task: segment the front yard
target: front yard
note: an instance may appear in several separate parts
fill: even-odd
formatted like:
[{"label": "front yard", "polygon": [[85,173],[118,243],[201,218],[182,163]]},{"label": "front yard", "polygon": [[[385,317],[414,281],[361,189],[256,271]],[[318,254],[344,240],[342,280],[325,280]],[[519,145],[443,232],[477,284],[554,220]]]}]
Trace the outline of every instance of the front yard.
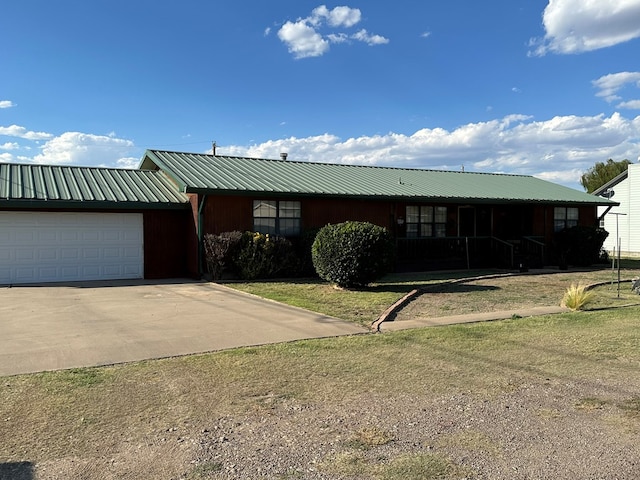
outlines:
[{"label": "front yard", "polygon": [[[632,479],[640,478],[640,337],[638,325],[640,306],[466,325],[290,343],[124,365],[0,378],[0,478],[19,479],[408,479],[545,479],[603,478]],[[541,281],[526,276],[468,285],[468,291],[442,291],[422,296],[425,315],[528,301],[559,302],[565,281],[610,280],[610,270],[588,273],[554,274]],[[353,320],[369,323],[385,308],[417,285],[435,284],[444,278],[424,276],[390,278],[366,292],[338,291],[321,284],[282,285],[272,282],[259,287],[327,313],[348,312]]]}]

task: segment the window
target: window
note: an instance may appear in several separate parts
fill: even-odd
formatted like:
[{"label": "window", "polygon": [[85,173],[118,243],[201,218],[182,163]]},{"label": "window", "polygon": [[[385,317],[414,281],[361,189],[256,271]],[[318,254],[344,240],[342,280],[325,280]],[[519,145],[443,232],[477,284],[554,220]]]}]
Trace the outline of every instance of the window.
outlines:
[{"label": "window", "polygon": [[406,237],[446,237],[447,207],[419,206],[406,206]]},{"label": "window", "polygon": [[285,236],[295,236],[300,234],[301,226],[301,209],[299,201],[253,200],[253,227],[254,231],[266,234],[277,234]]},{"label": "window", "polygon": [[565,228],[570,228],[578,225],[579,213],[578,207],[554,207],[554,231],[559,231]]}]

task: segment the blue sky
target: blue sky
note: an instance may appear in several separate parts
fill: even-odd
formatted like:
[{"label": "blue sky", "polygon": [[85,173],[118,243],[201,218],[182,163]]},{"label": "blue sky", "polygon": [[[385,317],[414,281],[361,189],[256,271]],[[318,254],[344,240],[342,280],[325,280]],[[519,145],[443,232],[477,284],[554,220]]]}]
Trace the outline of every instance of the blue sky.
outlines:
[{"label": "blue sky", "polygon": [[640,155],[640,0],[455,0],[349,1],[332,4],[305,0],[166,1],[96,0],[10,0],[4,3],[0,24],[0,162],[136,167],[146,148],[208,153],[215,139],[220,154],[275,158],[285,150],[295,160],[476,171],[529,174],[577,188],[580,174],[598,161],[628,159],[637,163]]}]

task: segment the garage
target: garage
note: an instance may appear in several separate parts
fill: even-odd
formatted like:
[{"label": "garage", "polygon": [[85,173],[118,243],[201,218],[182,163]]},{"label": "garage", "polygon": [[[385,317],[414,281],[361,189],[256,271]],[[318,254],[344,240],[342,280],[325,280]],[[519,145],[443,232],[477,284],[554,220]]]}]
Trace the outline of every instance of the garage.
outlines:
[{"label": "garage", "polygon": [[92,280],[127,279],[144,278],[144,260],[143,215],[139,213],[57,212],[43,212],[5,211],[0,213],[0,284],[14,284]]}]

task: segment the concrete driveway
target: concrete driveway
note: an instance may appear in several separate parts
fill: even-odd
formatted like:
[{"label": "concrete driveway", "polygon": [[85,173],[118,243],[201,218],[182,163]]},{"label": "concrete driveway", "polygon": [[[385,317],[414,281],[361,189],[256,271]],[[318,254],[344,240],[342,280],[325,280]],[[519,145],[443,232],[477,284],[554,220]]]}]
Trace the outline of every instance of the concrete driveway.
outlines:
[{"label": "concrete driveway", "polygon": [[181,280],[154,282],[86,282],[82,284],[0,287],[0,375],[10,375],[59,369],[119,363],[303,339],[366,333],[367,329],[345,321],[254,297],[216,284]]}]

